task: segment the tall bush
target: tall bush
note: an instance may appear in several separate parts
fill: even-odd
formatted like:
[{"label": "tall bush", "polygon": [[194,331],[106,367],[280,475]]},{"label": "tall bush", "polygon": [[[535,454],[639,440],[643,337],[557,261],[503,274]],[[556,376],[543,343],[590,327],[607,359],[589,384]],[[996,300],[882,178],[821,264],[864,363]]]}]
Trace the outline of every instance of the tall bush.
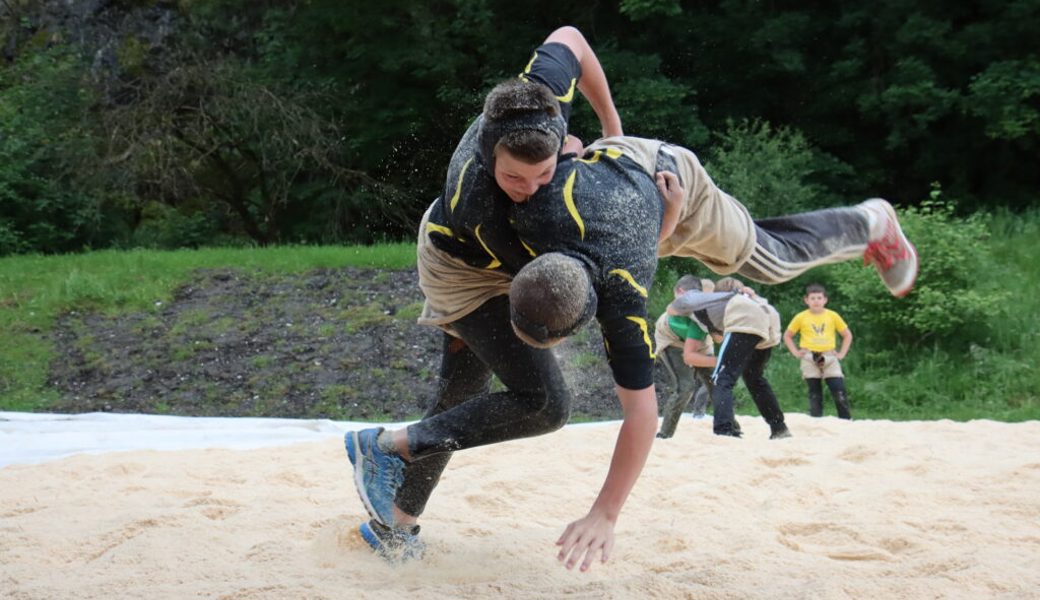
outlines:
[{"label": "tall bush", "polygon": [[97,171],[98,159],[93,147],[94,137],[86,119],[92,100],[81,80],[81,61],[73,54],[55,48],[25,55],[12,65],[0,68],[0,255],[22,252],[60,252],[80,249],[95,242],[104,225],[102,195],[95,192],[87,182],[89,176]]},{"label": "tall bush", "polygon": [[760,120],[744,120],[736,122],[729,120],[725,130],[717,134],[719,145],[713,149],[710,160],[706,165],[709,173],[720,186],[743,203],[756,219],[800,212],[824,205],[825,189],[813,180],[818,166],[816,152],[800,132],[786,127],[774,128],[767,122]]},{"label": "tall bush", "polygon": [[954,218],[954,203],[943,199],[937,188],[930,199],[917,206],[900,210],[900,222],[917,249],[920,257],[920,270],[915,287],[907,297],[899,299],[890,296],[873,270],[847,262],[832,267],[833,283],[845,298],[841,311],[855,327],[856,335],[883,355],[896,347],[921,348],[934,346],[952,349],[969,347],[966,342],[985,338],[988,334],[988,316],[1001,307],[1008,296],[997,288],[980,285],[982,279],[994,277],[993,262],[987,242],[988,232],[984,215],[977,214],[964,218]]}]

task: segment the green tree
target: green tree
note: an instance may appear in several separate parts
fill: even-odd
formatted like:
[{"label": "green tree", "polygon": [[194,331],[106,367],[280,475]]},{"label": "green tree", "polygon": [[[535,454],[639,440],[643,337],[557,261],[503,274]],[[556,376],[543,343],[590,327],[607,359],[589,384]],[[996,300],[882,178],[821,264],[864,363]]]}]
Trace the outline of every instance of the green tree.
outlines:
[{"label": "green tree", "polygon": [[[297,91],[257,82],[250,70],[232,60],[206,61],[192,57],[183,59],[172,71],[139,79],[134,102],[110,110],[104,119],[112,165],[130,174],[132,187],[141,208],[150,202],[160,202],[176,208],[186,217],[202,212],[221,216],[230,231],[242,231],[258,245],[289,241],[284,234],[288,225],[286,215],[302,195],[315,193],[314,189],[301,193],[307,186],[317,186],[317,191],[341,189],[346,193],[363,187],[380,185],[364,172],[342,167],[343,140],[339,128],[308,107],[320,99]],[[214,212],[211,203],[196,201],[206,197],[218,201],[224,210]],[[174,216],[167,211],[149,211],[154,215]],[[326,208],[322,212],[327,218],[334,212]]]},{"label": "green tree", "polygon": [[58,48],[25,53],[12,65],[0,68],[0,255],[18,252],[54,252],[78,250],[97,242],[105,226],[103,191],[91,187],[90,176],[98,169],[99,161],[93,147],[93,133],[87,122],[87,112],[92,105],[91,92],[82,79],[82,64],[74,53]]},{"label": "green tree", "polygon": [[993,139],[1015,140],[1033,138],[1040,134],[1040,59],[1032,57],[1027,60],[1015,60],[995,62],[973,78],[969,88],[970,92],[965,101],[967,112],[984,120],[986,134]]},{"label": "green tree", "polygon": [[765,121],[729,121],[726,130],[716,135],[720,142],[714,149],[706,168],[719,185],[740,200],[756,219],[801,212],[823,205],[824,190],[821,185],[813,181],[817,164],[814,152],[802,133],[786,128],[774,129]]}]

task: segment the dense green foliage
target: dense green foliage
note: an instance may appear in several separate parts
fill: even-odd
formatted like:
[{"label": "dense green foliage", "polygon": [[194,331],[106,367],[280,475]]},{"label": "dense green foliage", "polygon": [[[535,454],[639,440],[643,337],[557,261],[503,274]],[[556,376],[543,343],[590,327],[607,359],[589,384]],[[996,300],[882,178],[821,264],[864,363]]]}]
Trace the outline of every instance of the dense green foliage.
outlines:
[{"label": "dense green foliage", "polygon": [[[1018,212],[1036,206],[1040,174],[1034,166],[1040,147],[1040,0],[954,3],[896,0],[862,3],[631,0],[595,5],[493,0],[404,1],[387,4],[320,0],[184,0],[104,3],[92,13],[73,14],[64,2],[6,2],[0,5],[0,30],[7,60],[0,64],[0,253],[53,252],[106,247],[171,247],[238,244],[368,242],[409,237],[424,207],[438,193],[450,152],[492,84],[515,73],[531,49],[555,27],[572,23],[587,35],[606,69],[627,132],[688,145],[724,177],[743,182],[753,214],[764,216],[878,195],[915,205],[938,181],[958,216],[1003,206]],[[586,141],[599,134],[591,110],[579,102],[571,128]],[[768,162],[778,147],[788,153],[788,163]]]},{"label": "dense green foliage", "polygon": [[27,55],[15,66],[0,70],[0,255],[31,250],[62,251],[79,249],[102,236],[100,189],[89,181],[96,159],[89,142],[90,133],[81,117],[91,106],[90,92],[80,87],[81,64],[76,57],[60,51],[44,51]]}]

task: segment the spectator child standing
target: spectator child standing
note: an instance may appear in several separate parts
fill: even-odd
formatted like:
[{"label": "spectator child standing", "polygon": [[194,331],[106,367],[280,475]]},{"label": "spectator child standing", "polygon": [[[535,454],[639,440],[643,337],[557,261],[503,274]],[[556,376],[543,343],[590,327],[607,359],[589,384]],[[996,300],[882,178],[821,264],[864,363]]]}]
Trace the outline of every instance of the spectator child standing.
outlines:
[{"label": "spectator child standing", "polygon": [[[823,415],[823,394],[821,380],[825,381],[832,395],[839,418],[851,419],[850,406],[840,363],[848,353],[853,337],[851,330],[837,312],[826,308],[828,299],[824,285],[810,284],[806,289],[804,301],[808,308],[795,316],[791,321],[784,334],[784,342],[790,352],[800,360],[801,373],[807,384],[808,388],[810,414],[816,418]],[[836,334],[842,337],[841,348],[836,351]],[[794,335],[799,335],[798,347],[794,341]]]}]

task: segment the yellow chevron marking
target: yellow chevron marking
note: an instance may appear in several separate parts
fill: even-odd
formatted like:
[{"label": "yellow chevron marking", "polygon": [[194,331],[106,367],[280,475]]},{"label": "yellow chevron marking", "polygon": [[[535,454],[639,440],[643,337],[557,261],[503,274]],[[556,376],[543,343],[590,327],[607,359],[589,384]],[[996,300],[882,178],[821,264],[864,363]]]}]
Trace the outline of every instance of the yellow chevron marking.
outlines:
[{"label": "yellow chevron marking", "polygon": [[453,233],[451,229],[447,227],[427,222],[427,233],[432,232],[437,232],[453,238]]},{"label": "yellow chevron marking", "polygon": [[621,269],[614,269],[609,272],[609,274],[618,276],[622,278],[632,286],[642,297],[646,298],[648,295],[646,288],[638,284],[633,277],[627,270]]},{"label": "yellow chevron marking", "polygon": [[537,257],[537,253],[525,242],[521,239],[520,242],[525,249],[526,249],[530,256],[535,257]]},{"label": "yellow chevron marking", "polygon": [[653,352],[653,346],[649,336],[647,323],[645,319],[639,317],[627,316],[626,318],[639,326],[643,334],[643,339],[647,346],[650,359],[655,359],[655,354]]},{"label": "yellow chevron marking", "polygon": [[480,225],[477,225],[474,231],[476,237],[478,241],[487,253],[491,256],[492,260],[485,268],[488,269],[493,269],[497,268],[502,265],[500,262],[487,246],[482,239],[480,235]]},{"label": "yellow chevron marking", "polygon": [[562,103],[568,103],[573,101],[576,85],[577,79],[572,79],[569,89],[565,95],[561,96],[557,96],[557,100]]}]

